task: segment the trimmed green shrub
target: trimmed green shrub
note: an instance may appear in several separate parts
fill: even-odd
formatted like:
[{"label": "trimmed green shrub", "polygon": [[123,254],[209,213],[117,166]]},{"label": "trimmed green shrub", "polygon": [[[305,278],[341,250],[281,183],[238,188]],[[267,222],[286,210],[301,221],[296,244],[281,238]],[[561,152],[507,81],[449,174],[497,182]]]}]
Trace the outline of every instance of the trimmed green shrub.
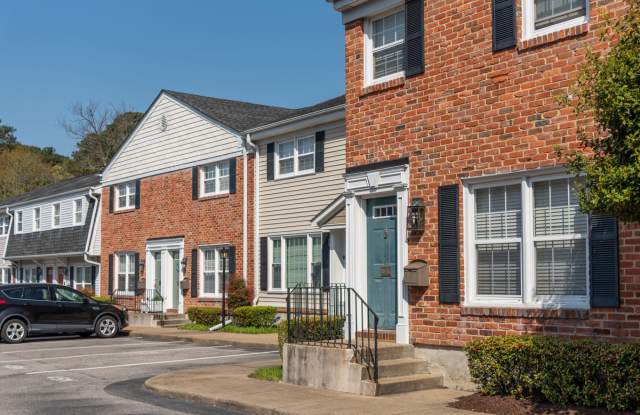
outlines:
[{"label": "trimmed green shrub", "polygon": [[221,308],[205,307],[190,307],[187,313],[190,321],[194,323],[202,324],[212,326],[221,322]]},{"label": "trimmed green shrub", "polygon": [[640,411],[640,343],[616,344],[586,340],[570,340],[558,338],[538,336],[499,336],[488,337],[470,342],[464,347],[468,357],[471,376],[480,386],[481,392],[488,395],[509,395],[518,398],[528,398],[548,401],[555,404],[595,407],[605,407],[609,410],[625,411],[630,410]]},{"label": "trimmed green shrub", "polygon": [[92,296],[93,299],[101,303],[113,304],[115,303],[110,296],[106,296],[101,295],[97,296]]},{"label": "trimmed green shrub", "polygon": [[[345,317],[324,317],[321,319],[318,317],[303,317],[292,324],[292,330],[296,330],[295,336],[299,339],[306,341],[335,340],[344,338],[344,327]],[[288,321],[284,320],[278,326],[278,340],[280,355],[283,356],[283,349],[284,345],[288,340]]]},{"label": "trimmed green shrub", "polygon": [[240,327],[268,327],[273,326],[276,315],[276,308],[269,306],[244,306],[242,307],[238,307],[233,310],[233,324]]},{"label": "trimmed green shrub", "polygon": [[229,291],[228,298],[227,302],[230,310],[233,310],[239,307],[248,306],[251,304],[249,300],[249,291],[246,286],[244,279],[240,277],[236,277],[231,280],[229,286]]}]

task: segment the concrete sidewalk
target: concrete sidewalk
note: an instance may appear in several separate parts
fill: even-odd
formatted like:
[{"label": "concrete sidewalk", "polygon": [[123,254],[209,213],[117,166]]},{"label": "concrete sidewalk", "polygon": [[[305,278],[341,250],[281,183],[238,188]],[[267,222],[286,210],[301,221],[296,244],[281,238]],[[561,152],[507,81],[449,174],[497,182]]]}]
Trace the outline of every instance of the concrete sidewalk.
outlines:
[{"label": "concrete sidewalk", "polygon": [[471,393],[445,389],[438,389],[377,397],[367,397],[280,383],[252,379],[247,376],[258,367],[275,366],[282,363],[278,360],[271,362],[220,365],[168,373],[148,379],[145,383],[146,388],[161,394],[210,404],[220,407],[261,415],[287,415],[302,414],[306,415],[347,414],[435,414],[440,415],[471,414],[471,412],[448,407],[448,404]]},{"label": "concrete sidewalk", "polygon": [[200,344],[211,345],[231,345],[237,347],[256,349],[273,350],[277,350],[278,346],[277,333],[261,334],[251,334],[231,333],[213,332],[213,333],[170,328],[150,327],[142,327],[130,326],[125,330],[131,337],[139,337],[156,340],[163,340],[172,341],[181,340]]}]

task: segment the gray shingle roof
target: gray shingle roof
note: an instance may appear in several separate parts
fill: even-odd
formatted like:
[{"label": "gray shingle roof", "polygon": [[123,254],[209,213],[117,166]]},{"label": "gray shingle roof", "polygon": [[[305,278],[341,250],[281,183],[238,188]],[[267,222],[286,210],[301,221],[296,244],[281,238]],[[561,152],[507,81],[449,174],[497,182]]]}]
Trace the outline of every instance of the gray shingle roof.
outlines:
[{"label": "gray shingle roof", "polygon": [[17,234],[11,229],[5,256],[6,259],[29,257],[36,257],[46,255],[72,253],[79,253],[84,251],[89,235],[91,220],[95,206],[95,202],[90,200],[86,219],[84,225],[54,229],[38,232],[32,232],[21,234]]},{"label": "gray shingle roof", "polygon": [[175,98],[207,116],[218,121],[224,125],[240,132],[252,129],[257,127],[292,118],[335,106],[344,104],[344,96],[331,99],[315,105],[297,109],[271,106],[203,96],[167,90],[162,90],[167,94]]},{"label": "gray shingle roof", "polygon": [[42,187],[24,194],[0,201],[0,206],[5,206],[25,203],[30,201],[57,195],[69,192],[76,190],[80,190],[94,186],[97,186],[100,182],[100,175],[94,174],[65,180]]}]

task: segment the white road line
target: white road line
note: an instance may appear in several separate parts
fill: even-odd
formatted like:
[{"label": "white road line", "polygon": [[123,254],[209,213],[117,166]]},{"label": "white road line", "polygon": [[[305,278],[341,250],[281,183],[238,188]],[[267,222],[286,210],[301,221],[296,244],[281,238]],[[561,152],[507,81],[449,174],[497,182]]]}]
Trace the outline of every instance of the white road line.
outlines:
[{"label": "white road line", "polygon": [[104,366],[84,368],[63,369],[43,371],[29,372],[25,375],[30,375],[65,372],[87,371],[105,369],[128,367],[142,366],[166,364],[194,361],[208,360],[229,358],[269,354],[279,353],[276,351],[267,351],[265,352],[258,352],[237,354],[205,357],[184,359],[164,361],[147,362],[126,364],[108,366]]},{"label": "white road line", "polygon": [[13,351],[8,351],[0,352],[0,354],[7,354],[24,353],[46,351],[64,350],[81,349],[94,348],[117,347],[142,346],[144,345],[159,344],[184,343],[184,341],[158,341],[154,342],[147,342],[125,343],[113,343],[101,345],[84,346],[66,347],[53,348],[37,349],[25,349]]},{"label": "white road line", "polygon": [[28,359],[20,359],[4,361],[0,361],[0,364],[8,364],[20,362],[36,362],[48,360],[54,360],[75,358],[99,356],[107,356],[125,354],[147,354],[163,352],[167,352],[185,350],[204,350],[214,348],[222,348],[231,347],[231,345],[222,345],[218,346],[212,346],[200,347],[196,346],[181,348],[158,349],[154,350],[131,351],[111,353],[102,353],[78,355],[68,356],[48,357]]}]

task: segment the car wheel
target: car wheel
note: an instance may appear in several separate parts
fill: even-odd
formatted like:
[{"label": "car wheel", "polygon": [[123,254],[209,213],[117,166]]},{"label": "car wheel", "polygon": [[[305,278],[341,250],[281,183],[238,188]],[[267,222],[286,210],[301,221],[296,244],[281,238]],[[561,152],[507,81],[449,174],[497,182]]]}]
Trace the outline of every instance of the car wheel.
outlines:
[{"label": "car wheel", "polygon": [[96,325],[95,331],[97,336],[101,338],[110,338],[115,337],[118,333],[118,322],[114,317],[110,316],[106,316],[99,319]]},{"label": "car wheel", "polygon": [[27,335],[27,326],[25,322],[21,320],[17,319],[12,319],[7,321],[2,328],[1,335],[2,339],[6,342],[15,344],[23,342]]}]

